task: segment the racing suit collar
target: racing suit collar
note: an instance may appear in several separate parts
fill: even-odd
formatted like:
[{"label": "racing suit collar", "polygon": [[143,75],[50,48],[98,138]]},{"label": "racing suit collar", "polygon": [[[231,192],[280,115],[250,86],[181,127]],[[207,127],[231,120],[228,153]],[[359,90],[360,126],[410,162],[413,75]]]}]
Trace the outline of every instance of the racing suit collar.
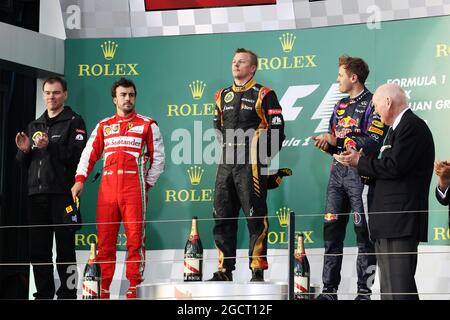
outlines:
[{"label": "racing suit collar", "polygon": [[363,90],[360,94],[359,94],[356,96],[352,98],[349,98],[349,102],[350,104],[355,103],[359,101],[369,92],[367,88],[365,86]]},{"label": "racing suit collar", "polygon": [[122,122],[128,122],[132,120],[136,115],[137,114],[136,111],[133,111],[132,113],[124,117],[120,116],[116,113],[115,119],[116,118],[120,124],[121,121]]},{"label": "racing suit collar", "polygon": [[256,83],[256,79],[255,81],[252,77],[247,83],[242,86],[238,86],[234,83],[233,82],[232,90],[235,92],[244,92],[248,90],[253,87]]}]

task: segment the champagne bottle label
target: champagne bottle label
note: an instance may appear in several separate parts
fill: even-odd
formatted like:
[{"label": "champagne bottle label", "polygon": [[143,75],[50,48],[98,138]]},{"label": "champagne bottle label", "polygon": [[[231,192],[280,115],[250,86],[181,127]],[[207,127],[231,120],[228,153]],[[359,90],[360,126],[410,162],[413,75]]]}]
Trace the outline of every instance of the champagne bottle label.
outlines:
[{"label": "champagne bottle label", "polygon": [[198,258],[185,258],[184,263],[184,272],[185,274],[189,274],[200,273],[200,267],[201,261],[200,257]]},{"label": "champagne bottle label", "polygon": [[83,299],[98,299],[99,297],[99,290],[100,286],[99,285],[99,281],[85,280],[84,279],[82,286],[82,293]]},{"label": "champagne bottle label", "polygon": [[202,281],[202,275],[203,253],[203,248],[198,231],[197,220],[197,216],[192,218],[191,230],[187,241],[185,246],[184,259],[184,281]]},{"label": "champagne bottle label", "polygon": [[296,276],[295,278],[294,276],[294,293],[297,294],[308,293],[309,283],[309,277]]}]

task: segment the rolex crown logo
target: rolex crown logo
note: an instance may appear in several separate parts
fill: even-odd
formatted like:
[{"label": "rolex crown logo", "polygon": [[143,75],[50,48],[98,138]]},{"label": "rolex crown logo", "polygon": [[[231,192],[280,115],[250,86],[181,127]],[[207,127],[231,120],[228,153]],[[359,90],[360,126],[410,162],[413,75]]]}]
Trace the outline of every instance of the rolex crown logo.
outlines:
[{"label": "rolex crown logo", "polygon": [[285,33],[280,37],[279,37],[281,44],[283,52],[284,52],[288,53],[292,51],[296,37],[294,34],[290,33]]},{"label": "rolex crown logo", "polygon": [[202,176],[204,172],[204,169],[200,169],[202,168],[198,166],[194,166],[187,170],[191,184],[194,185],[198,185],[201,181]]},{"label": "rolex crown logo", "polygon": [[105,41],[101,46],[105,60],[111,60],[114,58],[118,45],[118,44],[113,41]]},{"label": "rolex crown logo", "polygon": [[193,99],[197,100],[201,99],[206,85],[203,81],[197,80],[195,80],[190,84],[189,85]]},{"label": "rolex crown logo", "polygon": [[289,218],[289,214],[291,211],[291,209],[289,208],[283,207],[278,210],[277,210],[276,214],[278,218],[280,226],[282,227],[286,227],[288,226]]}]

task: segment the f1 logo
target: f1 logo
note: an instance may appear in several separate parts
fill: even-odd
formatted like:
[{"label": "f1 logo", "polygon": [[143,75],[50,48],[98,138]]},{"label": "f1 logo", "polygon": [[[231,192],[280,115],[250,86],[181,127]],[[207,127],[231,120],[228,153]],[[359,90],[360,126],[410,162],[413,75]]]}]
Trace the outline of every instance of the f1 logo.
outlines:
[{"label": "f1 logo", "polygon": [[[314,92],[320,85],[313,84],[315,85],[308,85],[290,86],[285,93],[280,101],[283,111],[283,116],[285,121],[295,121],[303,109],[303,106],[294,106],[297,100],[308,96]],[[333,111],[334,107],[339,100],[347,96],[347,94],[340,93],[338,83],[333,83],[327,92],[311,118],[312,120],[317,119],[321,120],[313,133],[324,132],[328,131],[328,123]]]},{"label": "f1 logo", "polygon": [[298,86],[290,86],[285,93],[280,101],[283,111],[283,116],[285,121],[294,121],[299,115],[303,108],[302,106],[294,106],[297,100],[308,96],[314,92],[320,85],[300,85]]}]

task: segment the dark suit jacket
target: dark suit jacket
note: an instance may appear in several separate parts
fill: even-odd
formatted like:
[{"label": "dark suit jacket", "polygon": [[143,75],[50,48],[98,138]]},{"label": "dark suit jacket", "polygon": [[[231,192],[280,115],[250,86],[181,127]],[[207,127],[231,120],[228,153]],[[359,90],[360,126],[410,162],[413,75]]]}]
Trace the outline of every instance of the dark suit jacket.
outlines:
[{"label": "dark suit jacket", "polygon": [[[449,190],[444,198],[440,195],[438,191],[438,187],[436,187],[435,191],[436,199],[443,205],[448,206],[450,203],[450,190]],[[450,205],[449,207],[449,228],[450,226]]]},{"label": "dark suit jacket", "polygon": [[418,241],[427,241],[428,221],[428,206],[429,190],[432,176],[435,153],[433,137],[426,123],[414,114],[411,110],[407,110],[396,128],[384,144],[392,146],[384,150],[380,159],[361,156],[358,165],[358,171],[361,176],[367,176],[375,180],[374,196],[370,210],[369,227],[372,238],[379,239],[405,237],[409,236],[416,237]]}]

